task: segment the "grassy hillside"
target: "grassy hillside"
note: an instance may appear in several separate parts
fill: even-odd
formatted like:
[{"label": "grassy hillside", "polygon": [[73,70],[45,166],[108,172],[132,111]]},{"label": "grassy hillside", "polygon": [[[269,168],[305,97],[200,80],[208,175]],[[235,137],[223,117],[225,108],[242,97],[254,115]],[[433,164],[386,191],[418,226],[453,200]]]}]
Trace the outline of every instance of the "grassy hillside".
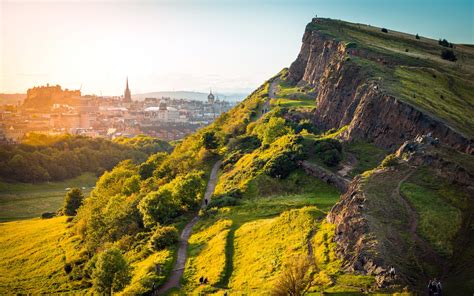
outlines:
[{"label": "grassy hillside", "polygon": [[67,234],[70,223],[66,222],[66,216],[46,220],[36,219],[23,221],[0,223],[0,244],[2,248],[0,255],[0,294],[6,295],[17,294],[59,293],[69,291],[85,291],[81,281],[75,279],[73,274],[67,274],[65,270],[65,263],[70,262],[79,256],[80,240],[76,237],[71,237]]},{"label": "grassy hillside", "polygon": [[[357,24],[335,20],[320,18],[306,26],[308,30],[315,30],[324,35],[345,42],[349,48],[347,55],[348,61],[356,64],[374,79],[378,81],[383,89],[394,96],[443,121],[471,139],[474,135],[474,120],[471,115],[474,111],[474,50],[472,46],[454,44],[453,49],[439,45],[438,41],[421,36],[419,40],[415,38],[417,31],[410,34],[393,31],[389,28],[387,33],[382,32],[380,28],[362,24]],[[452,50],[457,57],[457,61],[453,62],[441,58],[442,50]]]},{"label": "grassy hillside", "polygon": [[55,212],[64,205],[64,198],[67,192],[66,188],[70,188],[74,187],[83,188],[83,193],[87,196],[95,185],[97,178],[94,173],[86,173],[76,178],[61,182],[51,182],[39,184],[17,183],[10,183],[0,182],[0,222],[7,221],[39,217],[43,212]]}]

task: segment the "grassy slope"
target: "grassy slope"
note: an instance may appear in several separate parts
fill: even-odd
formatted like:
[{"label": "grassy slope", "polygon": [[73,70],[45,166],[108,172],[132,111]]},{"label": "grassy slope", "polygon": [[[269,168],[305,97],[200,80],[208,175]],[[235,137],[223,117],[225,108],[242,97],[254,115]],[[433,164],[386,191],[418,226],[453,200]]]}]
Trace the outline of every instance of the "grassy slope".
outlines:
[{"label": "grassy slope", "polygon": [[77,256],[79,241],[67,234],[66,216],[46,220],[34,219],[23,221],[0,223],[0,244],[2,248],[0,255],[0,294],[4,295],[18,293],[26,294],[55,293],[80,290],[80,281],[70,280],[64,269],[64,263],[72,260]]},{"label": "grassy slope", "polygon": [[66,193],[65,188],[77,187],[81,188],[86,187],[84,191],[86,195],[90,192],[95,184],[97,177],[91,173],[85,173],[79,177],[61,182],[52,182],[40,184],[10,183],[0,182],[0,222],[38,217],[44,212],[54,212],[63,206],[64,197]]},{"label": "grassy slope", "polygon": [[380,28],[328,19],[318,19],[318,24],[312,23],[308,25],[307,29],[313,29],[331,37],[352,44],[355,49],[372,52],[390,63],[386,65],[360,56],[350,56],[351,61],[362,67],[372,78],[379,80],[383,89],[398,98],[445,122],[460,132],[471,138],[474,136],[474,119],[471,115],[474,111],[474,62],[474,50],[471,46],[455,45],[454,52],[458,58],[458,62],[451,62],[441,59],[440,54],[446,47],[439,46],[436,40],[429,39],[422,36],[420,40],[415,39],[416,32],[409,34],[389,30],[388,34],[381,32]]}]

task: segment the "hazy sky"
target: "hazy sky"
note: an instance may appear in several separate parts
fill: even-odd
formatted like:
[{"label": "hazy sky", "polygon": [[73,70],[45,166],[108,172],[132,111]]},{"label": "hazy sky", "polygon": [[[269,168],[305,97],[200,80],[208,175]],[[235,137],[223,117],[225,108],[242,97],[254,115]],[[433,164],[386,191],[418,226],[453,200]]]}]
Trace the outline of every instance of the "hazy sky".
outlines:
[{"label": "hazy sky", "polygon": [[455,0],[445,1],[431,0],[413,1],[366,0],[350,1],[327,0],[299,1],[183,1],[116,1],[112,0],[88,1],[0,0],[0,92],[25,92],[27,88],[48,83],[59,84],[65,88],[76,89],[82,85],[82,92],[88,94],[118,95],[122,93],[128,75],[132,93],[166,90],[187,90],[206,91],[210,88],[219,91],[232,91],[251,90],[292,62],[297,56],[305,26],[315,15],[386,27],[395,30],[416,33],[438,39],[442,37],[456,43],[474,43],[473,30],[473,0]]}]

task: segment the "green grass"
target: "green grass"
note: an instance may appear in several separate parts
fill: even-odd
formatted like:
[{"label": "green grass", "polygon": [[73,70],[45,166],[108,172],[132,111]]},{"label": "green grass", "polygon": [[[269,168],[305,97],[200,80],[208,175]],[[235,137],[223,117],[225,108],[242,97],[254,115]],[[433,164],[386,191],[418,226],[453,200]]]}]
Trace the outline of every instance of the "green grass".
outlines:
[{"label": "green grass", "polygon": [[316,30],[320,34],[350,44],[351,52],[347,54],[347,61],[360,68],[362,75],[366,76],[368,80],[377,80],[381,89],[389,94],[446,123],[465,136],[473,138],[474,132],[474,120],[471,115],[474,111],[474,98],[472,94],[474,90],[474,50],[471,46],[457,45],[453,49],[459,60],[454,63],[441,59],[440,54],[444,47],[440,46],[436,40],[429,39],[422,36],[419,41],[414,38],[415,32],[409,34],[393,31],[388,28],[389,33],[381,33],[380,28],[328,19],[318,19],[318,23],[309,23],[306,30]]},{"label": "green grass", "polygon": [[348,173],[352,176],[354,176],[377,167],[384,158],[386,156],[387,152],[371,143],[364,142],[358,141],[360,142],[355,142],[349,143],[344,146],[344,151],[353,154],[357,161],[357,162],[353,169]]},{"label": "green grass", "polygon": [[169,268],[173,262],[173,252],[169,250],[165,249],[148,256],[146,259],[132,263],[133,274],[131,282],[119,295],[139,295],[148,293],[153,285],[154,282],[157,288],[165,281],[166,277],[164,273],[157,274],[156,269],[157,264],[163,270]]},{"label": "green grass", "polygon": [[395,71],[395,75],[401,82],[395,90],[407,102],[417,106],[427,112],[445,120],[449,124],[466,135],[472,137],[474,134],[474,103],[474,97],[472,93],[474,85],[471,81],[460,78],[455,79],[451,76],[437,70],[428,68],[398,67]]},{"label": "green grass", "polygon": [[64,188],[79,187],[79,188],[86,187],[83,193],[87,196],[96,182],[97,178],[93,173],[86,173],[76,178],[60,182],[51,182],[38,184],[16,183],[12,183],[0,182],[0,222],[33,218],[38,217],[45,212],[54,212],[63,206],[64,197],[67,192]]},{"label": "green grass", "polygon": [[[271,106],[288,107],[286,108],[295,107],[310,108],[314,108],[316,105],[315,99],[317,98],[313,95],[307,93],[312,90],[290,85],[283,80],[279,84],[276,91],[276,98],[271,101]],[[284,73],[281,75],[284,76]]]},{"label": "green grass", "polygon": [[193,234],[189,240],[188,259],[184,273],[185,283],[184,289],[188,291],[201,292],[205,286],[199,286],[199,278],[202,276],[207,277],[210,285],[215,285],[221,281],[224,274],[226,259],[225,248],[226,250],[227,237],[233,221],[226,219],[221,219],[210,226],[199,229],[195,229]]},{"label": "green grass", "polygon": [[64,269],[64,263],[74,261],[79,255],[79,248],[80,239],[68,235],[68,224],[64,216],[45,220],[37,219],[0,223],[0,244],[2,248],[0,255],[0,294],[4,295],[23,294],[54,294],[68,291],[73,292],[84,291],[80,281],[69,278]]},{"label": "green grass", "polygon": [[416,210],[419,215],[418,231],[423,238],[430,242],[437,251],[442,255],[449,256],[453,254],[455,238],[461,226],[462,220],[462,213],[461,209],[467,209],[468,197],[460,188],[448,181],[434,175],[434,173],[427,168],[421,168],[408,181],[402,184],[401,189],[401,193],[409,200]]}]

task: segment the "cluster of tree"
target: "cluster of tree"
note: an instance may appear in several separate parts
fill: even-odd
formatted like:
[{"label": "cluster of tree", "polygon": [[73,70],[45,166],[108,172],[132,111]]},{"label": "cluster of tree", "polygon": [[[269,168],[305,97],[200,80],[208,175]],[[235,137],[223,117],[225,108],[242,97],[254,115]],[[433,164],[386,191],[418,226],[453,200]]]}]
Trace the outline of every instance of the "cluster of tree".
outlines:
[{"label": "cluster of tree", "polygon": [[149,154],[159,151],[169,151],[170,147],[166,142],[143,136],[133,140],[138,143],[145,142],[143,147],[138,144],[134,146],[120,143],[116,143],[100,138],[95,139],[78,136],[49,137],[30,134],[24,141],[28,144],[6,145],[0,145],[0,176],[3,180],[35,183],[49,181],[59,181],[75,177],[85,172],[92,172],[100,175],[106,170],[110,170],[123,159],[132,159],[137,162],[143,161]]},{"label": "cluster of tree", "polygon": [[326,139],[317,140],[315,143],[314,151],[316,155],[322,162],[328,166],[334,166],[338,165],[341,160],[343,156],[342,145],[338,140],[330,138]]},{"label": "cluster of tree", "polygon": [[438,44],[445,47],[453,48],[453,43],[448,42],[446,39],[439,39]]}]

